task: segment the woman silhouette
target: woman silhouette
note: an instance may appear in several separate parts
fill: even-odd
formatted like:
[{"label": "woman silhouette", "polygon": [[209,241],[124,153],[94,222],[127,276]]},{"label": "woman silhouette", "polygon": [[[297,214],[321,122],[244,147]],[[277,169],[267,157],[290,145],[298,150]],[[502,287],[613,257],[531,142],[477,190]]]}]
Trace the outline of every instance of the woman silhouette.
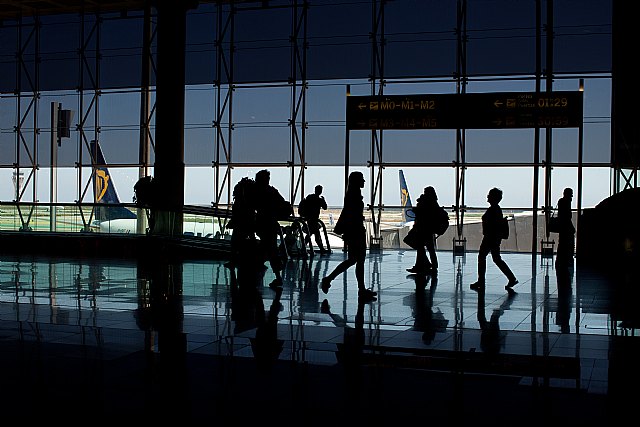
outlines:
[{"label": "woman silhouette", "polygon": [[327,293],[331,285],[331,281],[350,267],[355,265],[355,272],[358,285],[358,298],[362,301],[372,301],[376,299],[377,293],[371,290],[366,288],[364,277],[364,264],[366,256],[366,231],[364,223],[364,204],[361,189],[364,187],[365,181],[363,174],[356,171],[349,175],[347,188],[342,211],[336,227],[344,230],[343,235],[343,239],[347,248],[347,259],[338,264],[332,272],[321,280],[321,287],[324,293]]}]

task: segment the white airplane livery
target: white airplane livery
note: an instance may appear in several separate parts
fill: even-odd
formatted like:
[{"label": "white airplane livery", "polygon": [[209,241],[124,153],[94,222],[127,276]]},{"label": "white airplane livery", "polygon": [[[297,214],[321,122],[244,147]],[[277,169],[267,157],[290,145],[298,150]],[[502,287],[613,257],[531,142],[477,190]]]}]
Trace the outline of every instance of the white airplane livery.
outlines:
[{"label": "white airplane livery", "polygon": [[[93,228],[98,232],[115,234],[144,233],[146,221],[131,210],[123,206],[119,206],[121,203],[100,146],[97,142],[91,141],[90,147],[96,168],[93,178],[95,202],[102,205],[95,210],[95,219],[92,224]],[[218,223],[217,218],[202,216],[196,220],[186,219],[183,224],[183,235],[210,238],[220,234],[221,228]]]}]

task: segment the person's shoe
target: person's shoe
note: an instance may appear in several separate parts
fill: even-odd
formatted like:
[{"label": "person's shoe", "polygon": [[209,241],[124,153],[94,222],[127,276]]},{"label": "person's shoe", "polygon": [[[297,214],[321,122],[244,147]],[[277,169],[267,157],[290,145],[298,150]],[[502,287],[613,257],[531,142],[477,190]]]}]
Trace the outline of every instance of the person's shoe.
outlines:
[{"label": "person's shoe", "polygon": [[475,282],[470,285],[470,289],[475,290],[483,289],[485,287],[485,283],[481,281],[476,281],[478,282]]},{"label": "person's shoe", "polygon": [[322,291],[326,294],[331,286],[331,281],[328,277],[324,277],[321,281],[321,287]]},{"label": "person's shoe", "polygon": [[358,292],[358,299],[361,301],[372,301],[376,299],[377,293],[374,291],[367,289],[360,289]]},{"label": "person's shoe", "polygon": [[510,289],[514,287],[515,285],[519,283],[517,279],[513,279],[512,281],[511,279],[505,287],[505,289],[509,290]]},{"label": "person's shoe", "polygon": [[408,272],[416,274],[424,274],[430,271],[428,270],[430,269],[423,267],[414,266],[412,267],[407,269]]},{"label": "person's shoe", "polygon": [[270,288],[277,291],[282,289],[283,283],[281,278],[277,278],[273,280],[269,285]]}]

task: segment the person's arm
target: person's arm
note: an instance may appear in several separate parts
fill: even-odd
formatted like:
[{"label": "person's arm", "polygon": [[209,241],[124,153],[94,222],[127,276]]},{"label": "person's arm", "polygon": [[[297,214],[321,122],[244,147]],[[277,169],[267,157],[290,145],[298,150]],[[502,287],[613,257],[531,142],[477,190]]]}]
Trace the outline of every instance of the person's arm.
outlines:
[{"label": "person's arm", "polygon": [[325,198],[323,196],[319,196],[320,205],[323,210],[329,209],[328,208]]}]

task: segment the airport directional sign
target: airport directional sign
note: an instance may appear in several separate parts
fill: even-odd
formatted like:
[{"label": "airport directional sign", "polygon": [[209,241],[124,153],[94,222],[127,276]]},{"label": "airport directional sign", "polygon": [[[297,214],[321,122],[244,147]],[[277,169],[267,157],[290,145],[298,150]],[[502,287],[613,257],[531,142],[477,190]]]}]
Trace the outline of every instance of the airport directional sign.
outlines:
[{"label": "airport directional sign", "polygon": [[583,91],[555,91],[553,92],[509,92],[487,93],[397,95],[347,96],[346,111],[346,122],[348,130],[401,129],[498,129],[521,128],[560,128],[581,127],[583,120]]}]

